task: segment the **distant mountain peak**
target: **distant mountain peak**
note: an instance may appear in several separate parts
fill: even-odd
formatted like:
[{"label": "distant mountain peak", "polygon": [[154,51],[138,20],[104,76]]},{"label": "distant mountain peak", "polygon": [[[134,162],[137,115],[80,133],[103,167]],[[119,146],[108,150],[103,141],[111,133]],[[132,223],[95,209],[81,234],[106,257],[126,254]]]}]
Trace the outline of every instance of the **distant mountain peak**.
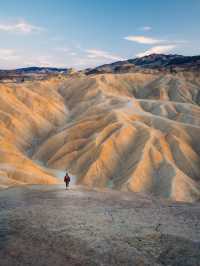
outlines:
[{"label": "distant mountain peak", "polygon": [[49,76],[50,75],[66,74],[70,74],[75,72],[76,71],[71,68],[66,68],[48,67],[44,67],[33,66],[29,67],[21,68],[10,70],[0,70],[0,80],[5,80],[5,79],[22,81],[23,80],[30,80],[34,78],[35,79],[41,79]]},{"label": "distant mountain peak", "polygon": [[125,60],[103,65],[90,70],[87,74],[109,73],[118,73],[131,72],[142,71],[145,69],[154,70],[169,71],[174,70],[172,71],[191,70],[200,70],[200,56],[186,56],[174,54],[154,54],[156,53],[148,55],[141,57]]}]

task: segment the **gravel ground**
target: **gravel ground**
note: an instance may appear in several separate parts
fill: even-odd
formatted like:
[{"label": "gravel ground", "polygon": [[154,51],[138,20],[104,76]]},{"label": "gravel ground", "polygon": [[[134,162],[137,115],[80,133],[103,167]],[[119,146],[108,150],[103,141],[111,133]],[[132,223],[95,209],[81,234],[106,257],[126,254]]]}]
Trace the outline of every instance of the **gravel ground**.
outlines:
[{"label": "gravel ground", "polygon": [[114,191],[100,191],[96,190],[90,191],[77,186],[66,191],[63,186],[31,186],[7,189],[0,192],[0,266],[32,265],[36,266],[75,265],[131,265],[178,265],[182,266],[191,265],[200,265],[200,203],[189,204],[185,203],[173,203],[169,201],[160,200],[150,196],[136,193],[125,193]]}]

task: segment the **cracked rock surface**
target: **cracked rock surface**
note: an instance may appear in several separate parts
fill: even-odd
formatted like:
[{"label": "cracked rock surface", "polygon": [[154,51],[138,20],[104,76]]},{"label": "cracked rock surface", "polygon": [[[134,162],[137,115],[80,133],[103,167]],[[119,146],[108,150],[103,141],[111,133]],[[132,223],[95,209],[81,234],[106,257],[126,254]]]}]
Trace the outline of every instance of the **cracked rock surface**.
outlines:
[{"label": "cracked rock surface", "polygon": [[63,186],[57,185],[47,186],[43,185],[12,188],[0,192],[0,266],[33,265],[127,265],[200,265],[200,203],[176,203],[164,200],[159,200],[153,197],[138,193],[134,193],[104,190],[90,190],[77,186],[71,187],[67,192]]}]

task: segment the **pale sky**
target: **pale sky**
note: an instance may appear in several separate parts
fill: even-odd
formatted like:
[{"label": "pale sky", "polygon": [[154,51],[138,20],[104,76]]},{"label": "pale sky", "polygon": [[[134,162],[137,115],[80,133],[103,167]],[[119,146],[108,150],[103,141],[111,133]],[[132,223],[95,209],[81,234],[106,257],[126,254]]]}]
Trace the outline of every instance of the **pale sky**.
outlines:
[{"label": "pale sky", "polygon": [[53,0],[8,0],[6,1],[1,1],[0,18],[0,69],[6,69],[30,66],[41,66],[74,67],[78,69],[100,65],[105,63],[147,55],[151,53],[174,53],[186,55],[195,55],[200,54],[200,0],[170,0],[166,1],[156,0],[134,0]]}]

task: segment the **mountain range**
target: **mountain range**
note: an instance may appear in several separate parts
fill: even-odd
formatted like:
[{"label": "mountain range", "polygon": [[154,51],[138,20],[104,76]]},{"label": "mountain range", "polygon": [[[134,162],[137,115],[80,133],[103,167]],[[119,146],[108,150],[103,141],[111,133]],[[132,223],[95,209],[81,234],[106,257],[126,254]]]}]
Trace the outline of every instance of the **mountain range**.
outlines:
[{"label": "mountain range", "polygon": [[88,74],[109,73],[123,73],[140,71],[144,70],[171,71],[195,70],[200,70],[200,56],[190,56],[174,55],[156,54],[152,54],[150,55],[138,58],[115,62],[110,64],[106,64],[87,71]]},{"label": "mountain range", "polygon": [[[145,70],[169,71],[198,70],[200,69],[200,56],[192,56],[174,55],[156,54],[152,54],[143,57],[132,59],[125,60],[103,65],[93,68],[85,69],[80,72],[84,73],[88,75],[91,74],[114,73],[123,73],[140,71]],[[9,70],[0,70],[0,77],[6,76],[19,75],[44,74],[66,74],[76,70],[69,68],[43,67],[39,67],[33,66],[34,67],[21,68]]]}]

